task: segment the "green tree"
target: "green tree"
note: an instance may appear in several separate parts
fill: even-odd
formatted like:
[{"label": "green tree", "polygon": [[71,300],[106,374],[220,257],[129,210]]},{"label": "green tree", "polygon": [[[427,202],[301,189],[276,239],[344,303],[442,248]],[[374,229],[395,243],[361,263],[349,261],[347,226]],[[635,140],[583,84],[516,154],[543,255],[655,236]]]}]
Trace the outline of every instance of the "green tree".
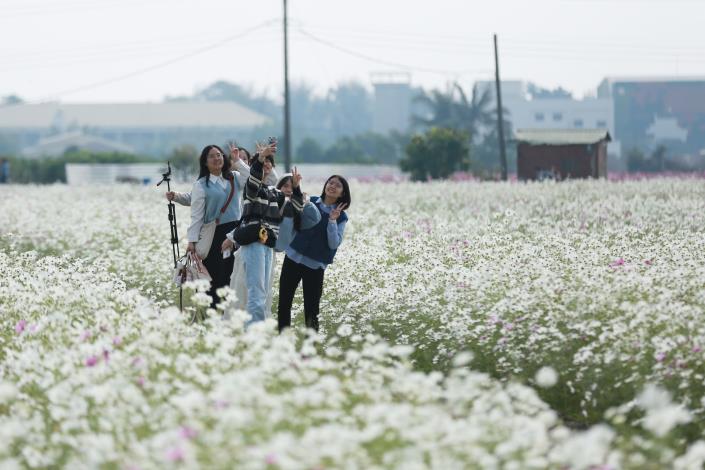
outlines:
[{"label": "green tree", "polygon": [[337,137],[345,135],[357,135],[371,130],[372,126],[372,96],[362,84],[354,81],[340,84],[335,88],[330,90],[327,99],[327,107],[328,121],[330,124],[333,135]]},{"label": "green tree", "polygon": [[426,107],[428,114],[423,116],[417,115],[412,116],[412,124],[418,128],[441,127],[464,131],[470,139],[477,134],[479,128],[492,126],[495,121],[494,115],[489,108],[493,100],[492,91],[488,88],[481,92],[477,86],[473,88],[470,100],[459,83],[453,83],[447,91],[433,90],[429,92],[424,92],[415,98],[416,102]]},{"label": "green tree", "polygon": [[193,145],[183,145],[174,149],[168,158],[177,178],[182,180],[186,180],[193,176],[198,174],[199,170],[199,152]]},{"label": "green tree", "polygon": [[348,163],[371,163],[371,158],[367,155],[362,147],[356,139],[346,136],[339,139],[325,151],[325,162]]},{"label": "green tree", "polygon": [[297,162],[318,163],[324,162],[325,158],[324,151],[320,144],[314,138],[306,137],[298,146],[295,153]]},{"label": "green tree", "polygon": [[411,173],[412,180],[423,181],[430,179],[446,178],[457,171],[467,171],[470,167],[470,153],[468,141],[468,135],[464,132],[453,129],[441,128],[432,128],[424,134],[414,135],[406,148],[406,157],[400,161],[401,170]]},{"label": "green tree", "polygon": [[368,132],[355,136],[355,138],[367,156],[369,161],[379,164],[398,164],[402,153],[398,151],[395,141],[391,137],[372,132]]},{"label": "green tree", "polygon": [[19,158],[10,158],[11,178],[14,183],[47,183],[66,182],[65,164],[70,163],[132,163],[155,162],[155,158],[114,152],[106,153],[95,153],[85,150],[68,149],[63,155],[56,157],[44,157],[35,159]]},{"label": "green tree", "polygon": [[24,100],[18,96],[13,94],[9,95],[7,95],[0,99],[0,106],[11,105],[19,104],[24,103]]}]

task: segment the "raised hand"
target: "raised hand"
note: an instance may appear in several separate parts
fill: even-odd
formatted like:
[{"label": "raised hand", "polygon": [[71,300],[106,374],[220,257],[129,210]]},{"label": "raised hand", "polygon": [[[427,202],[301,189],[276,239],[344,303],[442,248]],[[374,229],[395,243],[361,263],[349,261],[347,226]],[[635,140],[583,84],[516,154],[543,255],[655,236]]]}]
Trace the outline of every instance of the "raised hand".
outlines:
[{"label": "raised hand", "polygon": [[239,159],[239,149],[233,142],[229,142],[229,146],[230,154],[231,159]]},{"label": "raised hand", "polygon": [[259,160],[263,163],[265,158],[268,156],[272,156],[273,157],[277,149],[276,143],[265,145],[258,143],[257,146],[257,151],[259,155]]},{"label": "raised hand", "polygon": [[336,206],[331,212],[329,216],[329,220],[334,221],[336,221],[339,217],[341,213],[347,206],[347,204],[343,203],[341,203]]},{"label": "raised hand", "polygon": [[175,192],[173,191],[169,191],[165,193],[165,196],[169,202],[173,201],[175,197]]},{"label": "raised hand", "polygon": [[292,187],[294,188],[299,187],[302,177],[300,173],[298,171],[297,167],[293,167],[292,172]]}]

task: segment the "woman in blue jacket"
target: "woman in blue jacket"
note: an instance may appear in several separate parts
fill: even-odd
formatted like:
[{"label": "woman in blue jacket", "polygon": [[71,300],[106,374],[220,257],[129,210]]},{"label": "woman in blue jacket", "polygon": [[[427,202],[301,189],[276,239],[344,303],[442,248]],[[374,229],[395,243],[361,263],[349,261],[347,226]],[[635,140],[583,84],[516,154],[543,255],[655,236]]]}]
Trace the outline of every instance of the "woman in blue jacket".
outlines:
[{"label": "woman in blue jacket", "polygon": [[323,290],[324,271],[332,263],[343,236],[348,217],[345,211],[351,205],[351,197],[348,183],[342,176],[332,175],[326,182],[320,197],[311,197],[311,201],[317,208],[321,216],[320,221],[312,227],[300,230],[285,250],[286,254],[280,277],[278,315],[278,324],[280,332],[291,324],[291,309],[295,292],[299,283],[303,283],[305,322],[307,327],[318,331],[319,327],[318,321],[320,301]]}]

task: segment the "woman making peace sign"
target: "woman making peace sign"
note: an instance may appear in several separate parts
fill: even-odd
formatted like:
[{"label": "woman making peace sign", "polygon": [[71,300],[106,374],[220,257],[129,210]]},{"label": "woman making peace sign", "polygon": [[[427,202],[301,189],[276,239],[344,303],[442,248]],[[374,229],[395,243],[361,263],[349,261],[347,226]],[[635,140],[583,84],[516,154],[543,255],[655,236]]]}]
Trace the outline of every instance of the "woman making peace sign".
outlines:
[{"label": "woman making peace sign", "polygon": [[278,324],[280,332],[291,324],[291,309],[294,295],[299,283],[303,280],[305,323],[307,327],[318,331],[319,326],[318,321],[320,302],[323,290],[323,282],[325,269],[333,260],[342,239],[348,217],[344,210],[350,207],[351,199],[348,182],[342,176],[332,175],[326,182],[320,197],[311,197],[311,201],[318,209],[321,215],[320,222],[311,228],[299,231],[287,249],[280,277],[278,316]]}]

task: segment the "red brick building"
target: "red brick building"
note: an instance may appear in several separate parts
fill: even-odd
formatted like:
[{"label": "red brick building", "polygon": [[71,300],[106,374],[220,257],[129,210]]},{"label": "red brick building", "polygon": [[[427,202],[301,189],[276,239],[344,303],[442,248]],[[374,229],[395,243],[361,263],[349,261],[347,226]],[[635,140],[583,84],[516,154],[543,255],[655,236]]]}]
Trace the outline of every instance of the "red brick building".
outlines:
[{"label": "red brick building", "polygon": [[569,178],[607,177],[607,143],[612,141],[608,131],[601,129],[517,129],[514,139],[517,143],[517,171],[519,180],[531,180],[552,179],[561,180]]}]

